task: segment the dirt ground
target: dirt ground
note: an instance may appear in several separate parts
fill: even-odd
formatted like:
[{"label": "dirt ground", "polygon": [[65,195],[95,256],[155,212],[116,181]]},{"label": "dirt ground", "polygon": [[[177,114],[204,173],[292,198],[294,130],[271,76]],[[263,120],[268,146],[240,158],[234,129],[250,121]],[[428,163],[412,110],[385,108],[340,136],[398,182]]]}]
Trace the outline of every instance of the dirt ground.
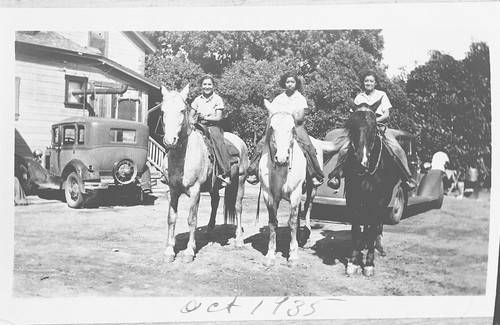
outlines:
[{"label": "dirt ground", "polygon": [[[70,209],[61,201],[30,196],[31,205],[15,207],[15,249],[13,297],[82,297],[93,296],[116,297],[245,296],[404,296],[485,295],[488,254],[489,215],[490,198],[488,193],[481,193],[479,200],[465,199],[460,200],[447,196],[441,209],[424,212],[404,219],[397,225],[384,227],[384,242],[387,252],[385,258],[376,253],[376,275],[370,279],[363,276],[348,277],[344,274],[346,258],[351,247],[349,225],[313,220],[311,237],[313,248],[300,250],[300,264],[293,268],[288,267],[286,259],[289,243],[287,220],[288,202],[283,202],[280,208],[278,236],[278,258],[274,267],[268,268],[263,264],[268,242],[267,213],[262,202],[259,223],[255,219],[258,187],[247,186],[243,215],[245,245],[243,249],[234,249],[233,241],[234,225],[223,225],[222,202],[219,211],[214,241],[208,241],[205,231],[209,213],[209,196],[202,196],[196,237],[198,250],[194,263],[186,264],[178,260],[169,264],[161,261],[165,244],[167,203],[165,188],[156,189],[151,205],[128,205],[118,201],[98,207],[78,210]],[[177,226],[177,251],[186,247],[188,232],[184,197],[180,203],[181,211]]]}]

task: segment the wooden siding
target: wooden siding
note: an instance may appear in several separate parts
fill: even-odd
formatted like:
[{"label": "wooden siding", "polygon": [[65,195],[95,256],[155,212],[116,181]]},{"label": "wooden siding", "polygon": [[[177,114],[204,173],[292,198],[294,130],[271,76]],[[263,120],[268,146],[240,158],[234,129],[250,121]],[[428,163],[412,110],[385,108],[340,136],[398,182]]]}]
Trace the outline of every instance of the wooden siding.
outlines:
[{"label": "wooden siding", "polygon": [[145,52],[129,39],[126,35],[121,32],[109,32],[108,58],[142,75],[144,75]]},{"label": "wooden siding", "polygon": [[[24,156],[30,156],[33,150],[38,149],[45,151],[46,147],[50,145],[50,131],[51,125],[67,117],[88,115],[88,112],[81,109],[68,108],[64,106],[65,88],[65,75],[85,76],[90,80],[111,83],[116,83],[116,81],[94,71],[84,71],[69,69],[63,64],[47,64],[42,61],[38,62],[34,59],[30,62],[17,60],[15,74],[20,78],[19,99],[19,117],[15,124],[15,152]],[[136,97],[137,92],[131,89],[131,97]],[[146,102],[143,101],[143,109],[147,110],[147,95]],[[143,95],[140,101],[145,100]]]}]

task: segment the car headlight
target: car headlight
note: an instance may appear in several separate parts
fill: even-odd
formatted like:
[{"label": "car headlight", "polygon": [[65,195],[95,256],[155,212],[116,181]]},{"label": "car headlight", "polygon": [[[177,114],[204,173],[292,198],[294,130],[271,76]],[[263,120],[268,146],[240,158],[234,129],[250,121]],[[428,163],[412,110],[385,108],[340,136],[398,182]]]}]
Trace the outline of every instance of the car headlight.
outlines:
[{"label": "car headlight", "polygon": [[113,176],[115,180],[119,183],[124,185],[132,183],[136,177],[138,172],[136,164],[132,160],[128,159],[123,159],[114,164],[113,171]]}]

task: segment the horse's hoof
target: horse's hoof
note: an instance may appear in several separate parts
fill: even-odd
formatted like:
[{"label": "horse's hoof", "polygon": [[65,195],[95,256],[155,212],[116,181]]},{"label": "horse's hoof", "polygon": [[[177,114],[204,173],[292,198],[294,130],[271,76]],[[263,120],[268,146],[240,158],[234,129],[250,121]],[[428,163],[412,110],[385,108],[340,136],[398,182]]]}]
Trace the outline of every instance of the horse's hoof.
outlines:
[{"label": "horse's hoof", "polygon": [[163,258],[163,261],[167,261],[165,262],[170,263],[174,262],[175,258],[175,255],[167,254],[169,255],[165,254]]},{"label": "horse's hoof", "polygon": [[356,273],[360,273],[361,267],[352,263],[348,263],[346,269],[346,275],[351,276],[355,274]]},{"label": "horse's hoof", "polygon": [[265,262],[264,263],[265,266],[267,267],[271,267],[275,265],[275,259],[270,258],[266,258]]},{"label": "horse's hoof", "polygon": [[244,243],[243,239],[236,239],[235,242],[235,247],[236,249],[240,249],[244,248]]},{"label": "horse's hoof", "polygon": [[313,246],[311,241],[309,238],[307,241],[302,247],[304,250],[308,250],[309,249]]},{"label": "horse's hoof", "polygon": [[185,263],[189,263],[193,262],[194,258],[194,255],[183,255],[182,260]]},{"label": "horse's hoof", "polygon": [[375,273],[375,267],[373,266],[365,266],[363,270],[363,275],[367,277],[373,276]]},{"label": "horse's hoof", "polygon": [[290,267],[295,267],[299,264],[299,260],[297,259],[289,259],[287,265]]}]

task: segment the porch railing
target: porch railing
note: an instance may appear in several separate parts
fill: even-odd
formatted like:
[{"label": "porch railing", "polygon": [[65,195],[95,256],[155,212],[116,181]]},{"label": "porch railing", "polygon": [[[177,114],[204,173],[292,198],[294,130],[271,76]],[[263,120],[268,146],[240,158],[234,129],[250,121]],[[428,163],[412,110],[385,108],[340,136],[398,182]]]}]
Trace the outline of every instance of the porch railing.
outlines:
[{"label": "porch railing", "polygon": [[151,137],[149,137],[148,146],[148,161],[155,167],[160,171],[161,171],[163,160],[166,153],[166,150],[157,142]]}]

